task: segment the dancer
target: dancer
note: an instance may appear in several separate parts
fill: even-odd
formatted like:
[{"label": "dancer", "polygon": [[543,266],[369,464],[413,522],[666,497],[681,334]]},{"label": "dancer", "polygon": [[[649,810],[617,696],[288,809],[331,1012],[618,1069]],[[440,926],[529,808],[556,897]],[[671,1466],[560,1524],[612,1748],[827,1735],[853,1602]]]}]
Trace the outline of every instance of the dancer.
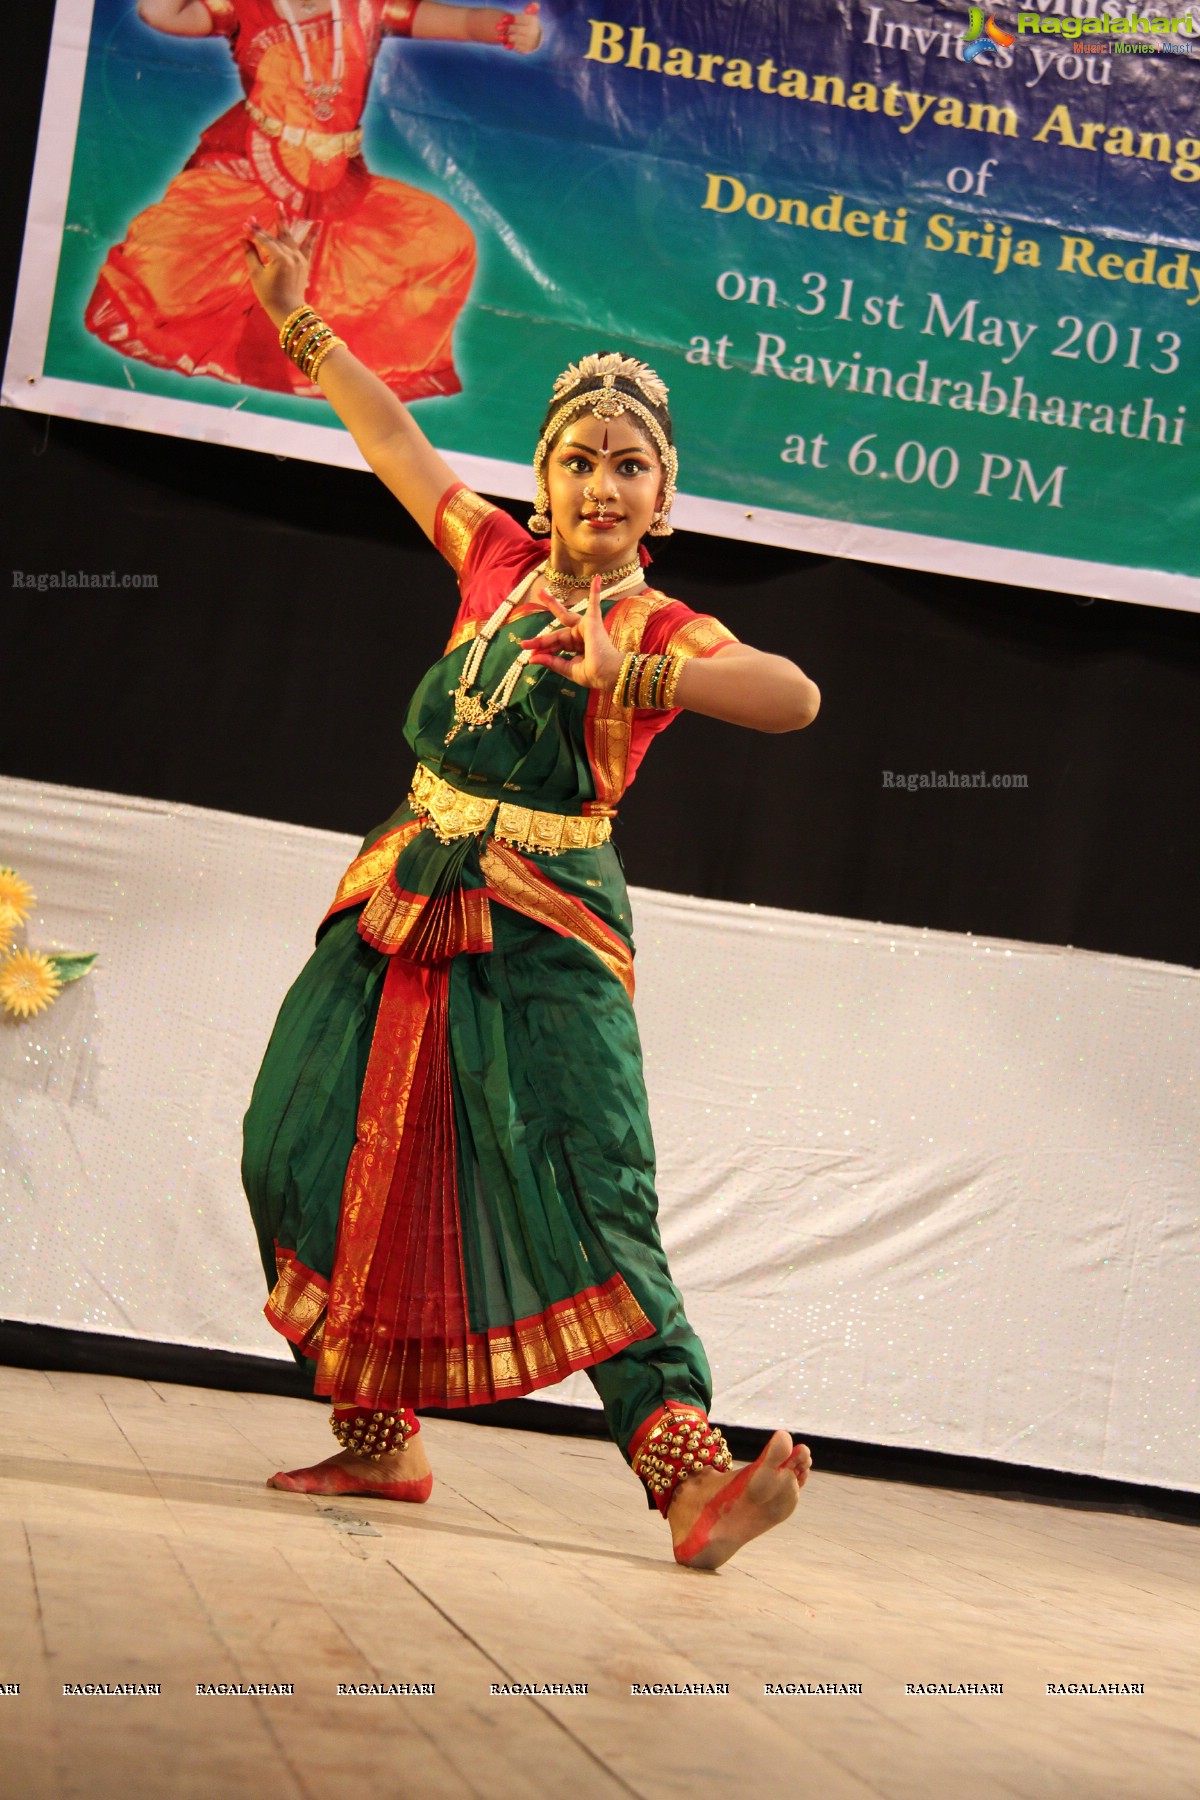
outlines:
[{"label": "dancer", "polygon": [[354,342],[393,392],[406,399],[452,394],[461,388],[452,357],[452,332],[475,273],[475,245],[470,228],[446,202],[398,181],[370,175],[361,153],[361,122],[380,41],[387,35],[478,42],[528,54],[541,42],[536,3],[517,15],[492,7],[443,5],[436,0],[138,0],[142,22],[174,36],[227,36],[245,96],[204,132],[195,154],[157,202],[138,215],[108,255],[84,315],[87,328],[112,349],[162,368],[313,398],[321,391],[282,356],[247,281],[239,240],[247,218],[270,221],[282,205],[298,244],[311,238],[310,289],[314,301]]},{"label": "dancer", "polygon": [[811,1458],[779,1430],[755,1463],[735,1473],[722,1434],[709,1424],[710,1368],[670,1275],[657,1230],[654,1157],[634,1012],[630,906],[610,823],[652,737],[684,708],[773,733],[809,724],[820,702],[816,686],[791,661],[741,645],[725,627],[646,585],[643,534],[667,534],[678,465],[663,382],[645,364],[614,353],[587,356],[558,376],[534,457],[537,503],[527,531],[461,484],[400,402],[305,303],[306,257],[281,218],[275,234],[256,227],[245,249],[250,277],[283,347],[320,386],[367,460],[457,572],[462,596],[446,652],[416,688],[403,728],[416,765],[408,798],[364,841],[319,929],[316,950],[285,999],[246,1115],[243,1175],[270,1287],[267,1318],[316,1369],[314,1392],[331,1397],[338,1454],[271,1480],[282,1489],[424,1501],[433,1487],[414,1408],[468,1405],[531,1392],[586,1368],[614,1439],[669,1525],[677,1561],[711,1569],[792,1511]]}]

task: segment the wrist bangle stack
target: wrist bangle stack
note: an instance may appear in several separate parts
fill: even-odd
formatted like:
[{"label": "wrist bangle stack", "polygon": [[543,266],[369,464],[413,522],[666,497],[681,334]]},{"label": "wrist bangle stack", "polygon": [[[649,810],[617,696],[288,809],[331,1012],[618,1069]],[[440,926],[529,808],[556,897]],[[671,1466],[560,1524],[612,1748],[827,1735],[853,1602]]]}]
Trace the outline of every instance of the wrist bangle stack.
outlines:
[{"label": "wrist bangle stack", "polygon": [[686,659],[678,654],[628,653],[624,658],[613,688],[613,697],[620,707],[670,711],[675,705],[675,691]]},{"label": "wrist bangle stack", "polygon": [[280,347],[313,383],[325,358],[335,347],[345,344],[313,309],[304,304],[289,314],[280,330]]}]

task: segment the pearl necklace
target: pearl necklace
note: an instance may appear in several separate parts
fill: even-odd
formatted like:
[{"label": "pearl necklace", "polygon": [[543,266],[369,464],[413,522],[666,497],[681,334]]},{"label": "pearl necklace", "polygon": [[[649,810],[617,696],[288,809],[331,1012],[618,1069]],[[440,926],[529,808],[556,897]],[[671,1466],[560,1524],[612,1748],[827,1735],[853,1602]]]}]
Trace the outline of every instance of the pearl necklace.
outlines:
[{"label": "pearl necklace", "polygon": [[331,0],[333,51],[331,74],[329,82],[319,83],[315,81],[306,43],[289,0],[278,0],[282,9],[301,59],[305,91],[313,114],[317,119],[327,120],[333,116],[333,103],[340,93],[345,69],[341,0]]},{"label": "pearl necklace", "polygon": [[[523,671],[531,660],[531,649],[522,649],[486,702],[468,691],[477,678],[489,645],[516,606],[537,580],[546,575],[549,563],[543,563],[533,570],[501,604],[478,632],[465,659],[458,683],[450,692],[454,701],[455,722],[443,740],[448,746],[460,730],[491,729],[495,719],[511,702]],[[642,568],[639,561],[627,574],[615,571],[621,578],[600,591],[599,601],[614,599],[643,584]],[[553,619],[534,636],[540,638],[560,628],[558,620]],[[590,601],[586,597],[568,608],[574,614],[582,614]]]}]

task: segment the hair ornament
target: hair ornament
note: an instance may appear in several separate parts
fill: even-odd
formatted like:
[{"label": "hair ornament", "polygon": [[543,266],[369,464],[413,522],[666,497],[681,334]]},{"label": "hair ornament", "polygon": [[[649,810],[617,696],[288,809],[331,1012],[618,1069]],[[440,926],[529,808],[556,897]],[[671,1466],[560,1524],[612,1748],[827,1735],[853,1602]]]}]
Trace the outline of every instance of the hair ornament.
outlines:
[{"label": "hair ornament", "polygon": [[590,353],[562,372],[553,383],[552,397],[560,400],[573,389],[585,383],[599,380],[602,384],[602,394],[593,410],[596,416],[604,418],[617,417],[624,410],[623,397],[615,391],[615,380],[622,378],[636,385],[651,404],[666,408],[669,396],[668,387],[653,369],[643,362],[614,353]]}]

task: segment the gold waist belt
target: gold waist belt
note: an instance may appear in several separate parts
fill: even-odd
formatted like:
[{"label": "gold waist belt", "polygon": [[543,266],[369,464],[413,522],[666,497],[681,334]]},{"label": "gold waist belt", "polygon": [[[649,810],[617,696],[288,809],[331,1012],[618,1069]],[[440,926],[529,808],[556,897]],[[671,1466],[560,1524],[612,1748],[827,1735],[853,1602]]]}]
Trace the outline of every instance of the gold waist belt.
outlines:
[{"label": "gold waist belt", "polygon": [[264,113],[250,101],[245,100],[245,109],[264,134],[291,146],[306,149],[318,162],[327,163],[340,156],[352,157],[358,154],[361,147],[363,134],[361,129],[332,133],[287,124]]},{"label": "gold waist belt", "polygon": [[533,809],[462,791],[418,763],[408,798],[415,810],[426,815],[441,842],[447,842],[485,830],[495,814],[494,839],[521,851],[549,854],[595,848],[611,838],[611,819],[607,816],[566,815]]}]

